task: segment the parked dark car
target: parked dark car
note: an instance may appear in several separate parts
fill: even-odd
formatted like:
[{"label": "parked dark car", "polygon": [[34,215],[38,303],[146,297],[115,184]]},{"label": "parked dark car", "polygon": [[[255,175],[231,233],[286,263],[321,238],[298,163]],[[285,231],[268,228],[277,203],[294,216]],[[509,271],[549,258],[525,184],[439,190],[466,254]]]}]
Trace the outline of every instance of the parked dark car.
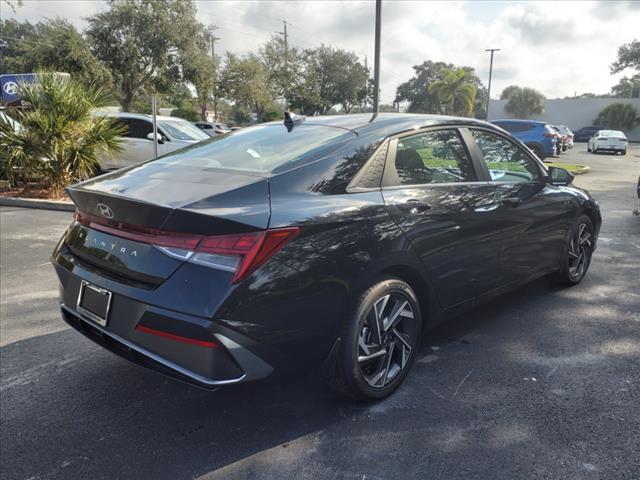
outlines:
[{"label": "parked dark car", "polygon": [[288,116],[286,121],[250,127],[141,164],[80,183],[67,190],[77,207],[75,219],[54,250],[52,261],[60,281],[62,314],[69,324],[104,347],[135,362],[202,387],[213,388],[306,369],[317,369],[337,390],[360,400],[385,398],[403,381],[413,362],[425,330],[488,299],[546,274],[564,286],[579,283],[587,272],[601,223],[598,205],[588,193],[571,185],[572,175],[563,169],[545,167],[523,144],[491,124],[471,119],[407,114],[382,114],[303,118]]},{"label": "parked dark car", "polygon": [[583,127],[578,130],[574,132],[574,142],[588,142],[590,138],[598,132],[598,131],[606,129],[605,127],[601,126],[586,126],[588,127]]},{"label": "parked dark car", "polygon": [[560,134],[554,130],[551,126],[545,122],[537,121],[510,119],[506,120],[497,120],[490,122],[509,132],[517,138],[533,151],[541,161],[547,157],[559,154],[558,146]]}]

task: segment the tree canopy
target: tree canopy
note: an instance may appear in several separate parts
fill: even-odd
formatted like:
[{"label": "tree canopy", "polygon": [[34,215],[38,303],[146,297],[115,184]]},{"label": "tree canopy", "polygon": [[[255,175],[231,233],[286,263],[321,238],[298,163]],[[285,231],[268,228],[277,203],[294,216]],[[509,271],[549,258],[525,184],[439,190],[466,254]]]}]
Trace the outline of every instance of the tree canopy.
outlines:
[{"label": "tree canopy", "polygon": [[429,85],[429,91],[436,94],[446,113],[452,115],[456,114],[469,116],[472,113],[476,94],[476,88],[473,84],[472,72],[464,68],[445,70],[443,77],[439,80],[435,81]]},{"label": "tree canopy", "polygon": [[518,118],[526,119],[535,114],[541,114],[544,110],[545,97],[541,93],[534,89],[526,87],[523,88],[515,86],[507,87],[508,91],[505,99],[508,100],[504,110]]},{"label": "tree canopy", "polygon": [[[473,108],[469,111],[463,100],[459,98],[454,100],[453,112],[462,115],[474,115],[482,117],[484,115],[487,94],[486,89],[471,67],[457,67],[452,64],[427,60],[421,64],[413,66],[415,74],[412,78],[398,86],[396,94],[396,102],[409,102],[408,111],[414,113],[431,113],[435,114],[446,113],[451,110],[450,105],[443,101],[436,88],[430,88],[430,85],[436,82],[442,82],[450,72],[461,70],[466,74],[458,73],[464,79],[461,83],[473,86],[475,90],[473,97]],[[467,94],[471,93],[471,88],[463,87],[468,90]]]},{"label": "tree canopy", "polygon": [[593,124],[596,125],[603,125],[610,129],[623,131],[627,133],[640,123],[640,114],[637,108],[630,104],[620,103],[613,103],[604,108],[598,115]]},{"label": "tree canopy", "polygon": [[196,6],[194,0],[107,0],[108,10],[96,14],[88,18],[89,27],[86,32],[90,46],[93,52],[107,67],[112,74],[116,96],[124,111],[129,111],[135,95],[143,89],[156,90],[166,89],[165,81],[169,78],[173,81],[181,76],[178,66],[178,52],[188,49],[197,37]]}]

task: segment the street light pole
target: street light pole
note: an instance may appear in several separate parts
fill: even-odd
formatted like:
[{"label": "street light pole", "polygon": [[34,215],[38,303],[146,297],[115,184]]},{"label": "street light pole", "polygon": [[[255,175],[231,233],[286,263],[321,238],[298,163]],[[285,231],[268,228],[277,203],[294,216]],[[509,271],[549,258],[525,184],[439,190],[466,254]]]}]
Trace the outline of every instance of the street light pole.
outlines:
[{"label": "street light pole", "polygon": [[[215,121],[218,121],[217,102],[217,78],[218,70],[216,65],[214,79],[213,95],[214,113]],[[221,38],[215,36],[214,32],[217,28],[216,26],[212,26],[211,29],[210,43],[211,51],[211,57],[213,62],[215,62],[215,42]]]},{"label": "street light pole", "polygon": [[499,49],[485,49],[485,52],[490,52],[490,66],[488,86],[488,94],[486,110],[486,119],[488,122],[489,116],[489,112],[490,98],[492,78],[493,61],[494,57],[494,52],[499,51],[501,50]]},{"label": "street light pole", "polygon": [[374,80],[373,103],[373,113],[375,117],[379,110],[379,95],[380,73],[380,58],[381,24],[381,16],[382,0],[376,0],[375,34],[374,70]]}]

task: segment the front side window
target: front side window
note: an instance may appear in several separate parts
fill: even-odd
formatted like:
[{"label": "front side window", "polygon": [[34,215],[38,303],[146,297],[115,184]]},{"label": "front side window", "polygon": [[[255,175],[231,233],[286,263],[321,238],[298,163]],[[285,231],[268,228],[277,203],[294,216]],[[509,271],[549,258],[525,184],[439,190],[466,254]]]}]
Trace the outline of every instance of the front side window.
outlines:
[{"label": "front side window", "polygon": [[525,151],[515,144],[503,137],[493,133],[481,130],[472,129],[471,132],[482,154],[488,168],[492,181],[500,182],[523,183],[535,182],[539,179],[540,175],[538,168],[535,162]]},{"label": "front side window", "polygon": [[395,157],[395,171],[397,175],[392,175],[393,180],[385,183],[396,185],[414,185],[459,182],[471,182],[477,180],[472,163],[461,138],[456,130],[450,129],[444,129],[417,134],[399,139]]}]

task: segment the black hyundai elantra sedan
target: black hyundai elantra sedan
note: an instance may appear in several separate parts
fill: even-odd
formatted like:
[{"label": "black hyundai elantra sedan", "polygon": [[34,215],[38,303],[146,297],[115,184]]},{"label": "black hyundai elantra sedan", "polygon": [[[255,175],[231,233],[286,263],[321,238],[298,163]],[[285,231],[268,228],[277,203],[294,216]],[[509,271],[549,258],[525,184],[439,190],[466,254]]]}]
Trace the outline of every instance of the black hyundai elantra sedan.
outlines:
[{"label": "black hyundai elantra sedan", "polygon": [[338,390],[359,400],[386,398],[405,379],[417,353],[423,331],[507,290],[545,275],[567,286],[579,283],[587,272],[601,223],[598,205],[588,193],[571,185],[572,176],[562,169],[546,168],[528,148],[496,126],[472,119],[409,114],[351,115],[305,118],[287,114],[285,121],[262,124],[217,137],[148,162],[80,183],[67,190],[78,208],[73,222],[53,252],[53,262],[61,283],[61,309],[66,322],[107,349],[133,361],[201,387],[215,388],[284,373],[316,369]]}]

